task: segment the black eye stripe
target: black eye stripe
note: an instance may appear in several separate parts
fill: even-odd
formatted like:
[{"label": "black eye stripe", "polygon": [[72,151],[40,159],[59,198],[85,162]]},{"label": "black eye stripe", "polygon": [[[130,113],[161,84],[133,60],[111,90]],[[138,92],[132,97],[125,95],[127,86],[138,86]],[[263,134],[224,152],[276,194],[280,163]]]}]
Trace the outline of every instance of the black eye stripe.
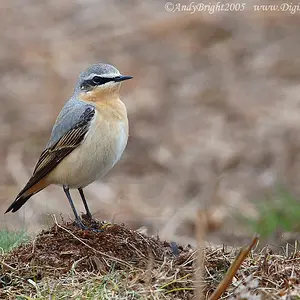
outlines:
[{"label": "black eye stripe", "polygon": [[81,85],[81,89],[84,90],[89,90],[96,86],[102,85],[108,82],[115,81],[117,81],[114,79],[118,78],[118,76],[116,77],[110,78],[98,76],[95,75],[93,78],[86,80],[85,79]]},{"label": "black eye stripe", "polygon": [[91,80],[88,80],[89,84],[92,85],[101,85],[114,80],[113,78],[106,78],[98,76],[94,76]]}]

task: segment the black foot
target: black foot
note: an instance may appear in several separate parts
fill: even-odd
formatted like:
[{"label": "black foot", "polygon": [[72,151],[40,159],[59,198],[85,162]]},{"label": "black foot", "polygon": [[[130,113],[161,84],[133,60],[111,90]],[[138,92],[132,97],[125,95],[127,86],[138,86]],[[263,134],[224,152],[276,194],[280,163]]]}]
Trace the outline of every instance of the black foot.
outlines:
[{"label": "black foot", "polygon": [[77,225],[80,229],[85,230],[89,230],[89,228],[82,223],[81,220],[77,220],[75,221],[76,227]]},{"label": "black foot", "polygon": [[96,232],[97,233],[105,231],[101,229],[94,227],[97,225],[92,226],[94,225],[92,224],[89,226],[84,225],[81,220],[76,220],[74,221],[76,225],[76,226],[83,230]]},{"label": "black foot", "polygon": [[88,221],[92,221],[93,219],[92,214],[90,213],[85,213],[87,214],[83,214],[80,216],[84,219]]}]

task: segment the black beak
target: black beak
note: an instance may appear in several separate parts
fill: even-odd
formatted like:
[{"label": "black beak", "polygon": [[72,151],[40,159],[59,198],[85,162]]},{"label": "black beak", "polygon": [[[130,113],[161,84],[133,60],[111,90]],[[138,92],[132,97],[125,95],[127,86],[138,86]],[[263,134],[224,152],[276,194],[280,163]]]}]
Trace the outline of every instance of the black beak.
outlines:
[{"label": "black beak", "polygon": [[125,76],[121,75],[116,77],[115,77],[112,79],[116,82],[119,82],[131,79],[134,77],[130,76]]}]

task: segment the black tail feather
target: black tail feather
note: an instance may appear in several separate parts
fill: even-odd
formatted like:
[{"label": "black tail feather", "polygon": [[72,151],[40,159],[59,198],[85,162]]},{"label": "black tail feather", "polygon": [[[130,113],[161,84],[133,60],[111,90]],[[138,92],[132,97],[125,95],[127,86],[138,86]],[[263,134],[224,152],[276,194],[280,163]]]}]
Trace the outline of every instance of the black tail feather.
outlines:
[{"label": "black tail feather", "polygon": [[26,196],[22,195],[17,197],[15,201],[9,206],[5,213],[7,213],[11,211],[11,212],[15,212],[21,208],[33,194]]}]

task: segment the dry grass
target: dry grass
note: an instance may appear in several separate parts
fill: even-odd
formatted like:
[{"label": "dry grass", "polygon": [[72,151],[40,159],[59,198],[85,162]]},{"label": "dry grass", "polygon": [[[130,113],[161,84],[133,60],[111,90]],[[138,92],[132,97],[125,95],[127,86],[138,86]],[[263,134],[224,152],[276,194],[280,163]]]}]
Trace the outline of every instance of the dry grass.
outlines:
[{"label": "dry grass", "polygon": [[[62,2],[58,0],[42,2],[35,0],[24,0],[24,9],[20,9],[20,0],[2,0],[4,8],[1,15],[0,80],[1,88],[0,135],[0,163],[2,167],[0,174],[0,210],[4,211],[27,181],[37,160],[47,141],[53,122],[65,101],[70,97],[78,73],[89,64],[98,61],[111,62],[123,72],[134,76],[134,80],[122,87],[122,97],[128,109],[130,124],[130,139],[122,160],[105,178],[86,189],[87,197],[93,211],[99,219],[113,220],[119,223],[124,222],[133,229],[145,225],[151,234],[164,231],[166,238],[195,244],[193,226],[196,216],[194,207],[204,209],[210,204],[209,185],[223,175],[217,195],[218,214],[224,216],[226,224],[213,239],[209,234],[208,239],[216,243],[231,241],[237,227],[230,217],[232,211],[237,209],[239,213],[255,214],[252,200],[271,190],[276,182],[283,182],[298,195],[300,174],[299,159],[299,62],[295,59],[299,52],[299,14],[259,14],[250,10],[234,14],[167,13],[163,1],[125,1],[113,0],[104,2],[96,0]],[[24,223],[34,231],[44,225],[45,213],[67,214],[71,212],[60,189],[51,186],[31,199],[20,213],[3,217],[10,229],[22,227]],[[184,205],[192,207],[169,231],[169,220],[177,221]]]},{"label": "dry grass", "polygon": [[[0,299],[135,299],[192,299],[194,294],[197,251],[188,246],[184,248],[178,247],[179,254],[175,255],[169,243],[161,241],[157,238],[149,237],[120,225],[98,223],[98,227],[104,230],[100,232],[86,231],[79,230],[69,222],[62,225],[56,224],[50,230],[41,232],[32,242],[18,247],[9,253],[1,256],[0,284],[1,288]],[[257,251],[252,251],[242,264],[233,278],[232,283],[223,295],[221,299],[232,297],[240,299],[287,299],[283,297],[294,295],[296,300],[300,293],[300,254],[297,243],[293,246],[287,245],[282,254],[274,254],[267,248]],[[203,273],[202,292],[206,300],[224,277],[226,272],[236,257],[240,249],[221,247],[215,248],[206,246],[202,269]]]}]

